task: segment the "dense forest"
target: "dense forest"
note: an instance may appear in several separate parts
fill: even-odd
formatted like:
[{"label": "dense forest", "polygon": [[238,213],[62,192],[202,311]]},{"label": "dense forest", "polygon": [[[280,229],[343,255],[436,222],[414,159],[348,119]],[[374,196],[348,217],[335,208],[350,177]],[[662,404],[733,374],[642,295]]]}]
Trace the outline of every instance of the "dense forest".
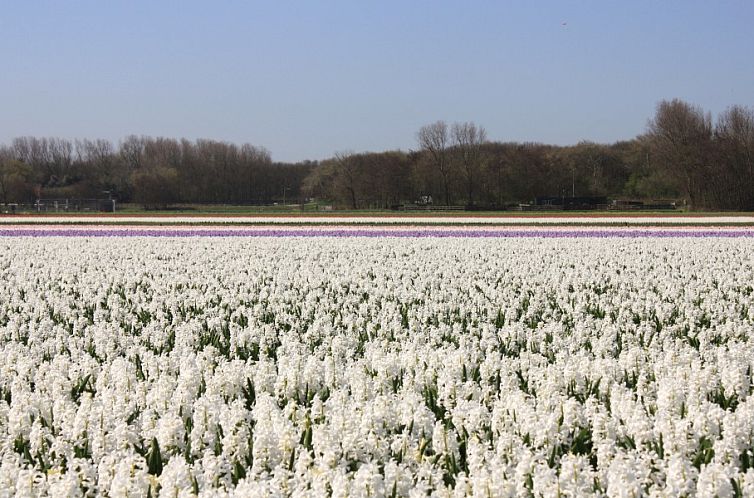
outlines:
[{"label": "dense forest", "polygon": [[326,160],[291,164],[273,162],[270,153],[262,147],[209,140],[192,141],[131,135],[116,145],[106,140],[70,140],[55,138],[20,137],[0,148],[0,204],[34,202],[38,199],[98,198],[112,196],[120,202],[138,203],[148,208],[163,208],[180,203],[269,204],[276,202],[300,203],[312,199],[346,209],[378,209],[416,203],[495,210],[541,197],[601,196],[625,199],[669,199],[681,201],[696,209],[754,210],[754,110],[733,105],[714,119],[698,107],[679,100],[660,101],[644,135],[610,145],[584,141],[571,146],[489,141],[485,129],[474,123],[430,123],[416,132],[416,151],[341,152]]}]

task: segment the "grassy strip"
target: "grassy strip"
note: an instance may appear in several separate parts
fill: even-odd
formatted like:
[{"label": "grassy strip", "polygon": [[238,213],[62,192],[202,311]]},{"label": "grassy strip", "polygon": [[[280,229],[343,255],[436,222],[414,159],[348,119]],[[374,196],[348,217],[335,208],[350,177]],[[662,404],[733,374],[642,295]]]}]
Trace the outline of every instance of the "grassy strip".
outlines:
[{"label": "grassy strip", "polygon": [[88,211],[40,212],[19,213],[14,215],[0,214],[0,219],[7,217],[68,216],[109,217],[116,218],[120,216],[179,217],[205,216],[209,217],[228,216],[246,216],[250,217],[261,216],[280,217],[291,216],[305,218],[330,217],[328,218],[369,216],[376,217],[420,217],[424,218],[445,217],[494,217],[517,218],[564,217],[613,217],[617,216],[628,217],[708,217],[731,216],[753,216],[754,212],[702,212],[682,210],[671,211],[665,210],[651,210],[645,211],[627,210],[605,211],[584,210],[562,211],[406,211],[380,210],[345,210],[329,211],[301,210],[297,207],[221,206],[212,206],[198,205],[194,208],[159,210],[147,210],[131,207],[121,208],[115,213],[104,213]]}]

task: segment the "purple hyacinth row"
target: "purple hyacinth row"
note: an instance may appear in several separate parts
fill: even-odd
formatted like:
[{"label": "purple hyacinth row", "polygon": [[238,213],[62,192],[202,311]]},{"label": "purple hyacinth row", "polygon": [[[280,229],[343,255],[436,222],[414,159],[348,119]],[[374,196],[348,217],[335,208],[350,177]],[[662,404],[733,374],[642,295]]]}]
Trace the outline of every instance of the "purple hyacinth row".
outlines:
[{"label": "purple hyacinth row", "polygon": [[219,228],[194,230],[188,229],[149,228],[129,229],[85,229],[81,228],[51,229],[37,229],[21,228],[19,229],[0,230],[0,236],[19,237],[50,237],[54,236],[71,237],[193,237],[201,236],[212,237],[396,237],[415,238],[419,237],[492,238],[521,238],[532,237],[555,238],[627,238],[646,237],[669,238],[692,237],[696,238],[713,237],[738,238],[745,237],[749,238],[754,237],[754,230],[699,229],[695,230],[623,229],[590,229],[575,230],[571,229],[555,230],[486,230],[464,229],[431,230],[413,229],[408,230],[362,229],[351,230],[337,229],[246,229],[231,230]]}]

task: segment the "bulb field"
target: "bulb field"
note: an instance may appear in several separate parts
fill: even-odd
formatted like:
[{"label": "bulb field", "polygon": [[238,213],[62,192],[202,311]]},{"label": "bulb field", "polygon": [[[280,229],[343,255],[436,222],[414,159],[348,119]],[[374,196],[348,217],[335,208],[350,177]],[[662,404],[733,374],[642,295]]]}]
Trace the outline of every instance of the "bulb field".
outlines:
[{"label": "bulb field", "polygon": [[427,496],[754,496],[754,248],[751,230],[738,227],[717,235],[714,231],[594,232],[588,230],[513,232],[489,237],[484,230],[452,233],[343,232],[259,233],[148,232],[60,233],[48,228],[39,238],[12,226],[0,239],[0,485],[3,494],[71,496],[334,496],[338,497]]}]

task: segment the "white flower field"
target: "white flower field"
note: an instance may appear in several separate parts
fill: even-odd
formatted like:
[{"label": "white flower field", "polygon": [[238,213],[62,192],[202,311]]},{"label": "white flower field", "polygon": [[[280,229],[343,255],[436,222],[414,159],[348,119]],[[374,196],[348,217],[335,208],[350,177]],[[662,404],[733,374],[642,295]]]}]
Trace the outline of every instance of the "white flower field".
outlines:
[{"label": "white flower field", "polygon": [[754,496],[754,246],[751,238],[685,237],[564,238],[372,237],[51,237],[0,237],[0,489],[7,495],[187,496],[191,495],[380,497],[385,496]]}]

